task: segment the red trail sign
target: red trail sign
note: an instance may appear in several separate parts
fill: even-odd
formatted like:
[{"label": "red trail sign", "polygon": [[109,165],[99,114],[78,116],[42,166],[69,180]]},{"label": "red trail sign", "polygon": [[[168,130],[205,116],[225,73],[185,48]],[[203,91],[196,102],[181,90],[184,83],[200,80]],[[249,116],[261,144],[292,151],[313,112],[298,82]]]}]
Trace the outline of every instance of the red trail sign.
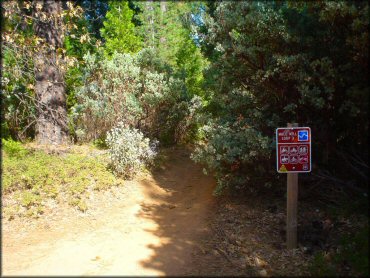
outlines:
[{"label": "red trail sign", "polygon": [[289,127],[285,128],[277,128],[276,131],[277,165],[277,171],[280,173],[290,173],[311,172],[311,131],[309,127]]}]

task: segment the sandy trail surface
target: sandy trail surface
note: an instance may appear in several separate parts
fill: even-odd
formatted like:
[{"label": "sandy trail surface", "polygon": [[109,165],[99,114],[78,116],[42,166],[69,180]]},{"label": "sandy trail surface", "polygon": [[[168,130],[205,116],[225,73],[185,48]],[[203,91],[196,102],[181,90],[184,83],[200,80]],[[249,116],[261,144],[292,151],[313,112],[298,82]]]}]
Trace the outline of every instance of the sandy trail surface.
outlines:
[{"label": "sandy trail surface", "polygon": [[200,247],[200,242],[209,235],[209,218],[216,203],[212,194],[215,183],[213,179],[203,175],[201,168],[190,161],[187,151],[176,150],[171,153],[166,168],[127,183],[119,189],[124,191],[119,197],[111,199],[100,206],[96,206],[83,215],[74,213],[66,214],[61,213],[54,218],[37,222],[34,226],[22,229],[12,224],[3,223],[2,262],[2,275],[151,275],[185,275],[191,273],[191,265]]}]

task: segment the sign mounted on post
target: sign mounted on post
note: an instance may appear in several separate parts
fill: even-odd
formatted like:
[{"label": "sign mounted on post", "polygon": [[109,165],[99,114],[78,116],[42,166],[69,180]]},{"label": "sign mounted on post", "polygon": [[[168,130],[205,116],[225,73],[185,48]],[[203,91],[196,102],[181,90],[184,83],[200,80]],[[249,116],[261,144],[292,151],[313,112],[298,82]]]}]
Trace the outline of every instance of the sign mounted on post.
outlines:
[{"label": "sign mounted on post", "polygon": [[287,127],[283,128],[276,128],[276,136],[277,170],[280,173],[298,173],[311,172],[311,129],[308,127]]}]

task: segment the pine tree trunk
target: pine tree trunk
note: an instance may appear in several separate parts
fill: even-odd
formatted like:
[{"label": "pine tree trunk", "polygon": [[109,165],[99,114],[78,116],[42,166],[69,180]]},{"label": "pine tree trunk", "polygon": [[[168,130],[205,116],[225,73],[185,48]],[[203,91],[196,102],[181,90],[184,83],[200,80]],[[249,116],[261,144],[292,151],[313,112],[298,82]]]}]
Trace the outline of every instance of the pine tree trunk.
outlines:
[{"label": "pine tree trunk", "polygon": [[149,28],[148,33],[150,33],[150,47],[154,47],[155,43],[155,38],[154,21],[154,11],[153,0],[148,0],[146,3],[146,9],[150,11],[148,14],[149,14],[148,20],[150,24],[149,23]]},{"label": "pine tree trunk", "polygon": [[[164,21],[166,10],[167,10],[166,5],[167,3],[165,1],[161,1],[160,3],[161,15],[161,23],[159,23],[163,26],[164,25]],[[165,36],[161,36],[160,39],[160,43],[164,43],[166,42],[166,38]]]},{"label": "pine tree trunk", "polygon": [[[62,13],[62,5],[61,1],[51,0],[46,0],[42,1],[35,1],[35,4],[42,4],[42,10],[34,12],[34,16],[38,19],[35,25],[35,32],[38,37],[44,40],[43,47],[35,56],[35,76],[36,82],[35,89],[38,106],[38,115],[36,127],[36,141],[41,144],[63,144],[68,143],[68,133],[67,116],[66,97],[64,81],[64,74],[60,66],[57,55],[57,49],[63,47],[63,37],[62,18],[57,16]],[[48,17],[42,17],[42,12]]]}]

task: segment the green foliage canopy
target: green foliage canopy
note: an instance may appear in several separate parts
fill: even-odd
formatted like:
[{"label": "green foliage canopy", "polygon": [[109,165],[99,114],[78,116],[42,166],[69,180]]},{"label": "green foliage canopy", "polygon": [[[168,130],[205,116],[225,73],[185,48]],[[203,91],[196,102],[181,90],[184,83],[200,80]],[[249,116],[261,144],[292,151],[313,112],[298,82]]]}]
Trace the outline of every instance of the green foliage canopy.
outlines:
[{"label": "green foliage canopy", "polygon": [[[207,83],[206,96],[210,101],[207,110],[211,115],[204,128],[204,141],[195,152],[195,160],[206,162],[210,168],[216,172],[220,185],[239,185],[244,188],[250,184],[269,184],[274,179],[274,132],[277,127],[284,126],[289,122],[296,122],[312,128],[314,139],[314,171],[320,169],[338,177],[349,178],[357,177],[356,186],[366,183],[366,170],[359,161],[365,161],[368,153],[367,139],[368,131],[367,118],[369,86],[367,80],[368,48],[368,4],[364,2],[323,2],[297,3],[293,2],[235,1],[217,2],[212,16],[207,14],[203,28],[204,48],[211,62],[205,77]],[[350,159],[353,155],[359,159],[357,163]],[[239,142],[231,143],[235,138],[240,138]],[[347,163],[338,163],[339,159],[343,160]],[[249,135],[243,133],[248,129]]]},{"label": "green foliage canopy", "polygon": [[105,53],[110,56],[115,52],[122,53],[135,53],[141,49],[142,45],[140,38],[136,35],[135,30],[135,26],[132,21],[134,13],[130,8],[127,1],[117,2],[119,1],[110,1],[109,4],[109,10],[106,15],[106,19],[103,23],[104,26],[101,30],[101,35],[105,42]]}]

